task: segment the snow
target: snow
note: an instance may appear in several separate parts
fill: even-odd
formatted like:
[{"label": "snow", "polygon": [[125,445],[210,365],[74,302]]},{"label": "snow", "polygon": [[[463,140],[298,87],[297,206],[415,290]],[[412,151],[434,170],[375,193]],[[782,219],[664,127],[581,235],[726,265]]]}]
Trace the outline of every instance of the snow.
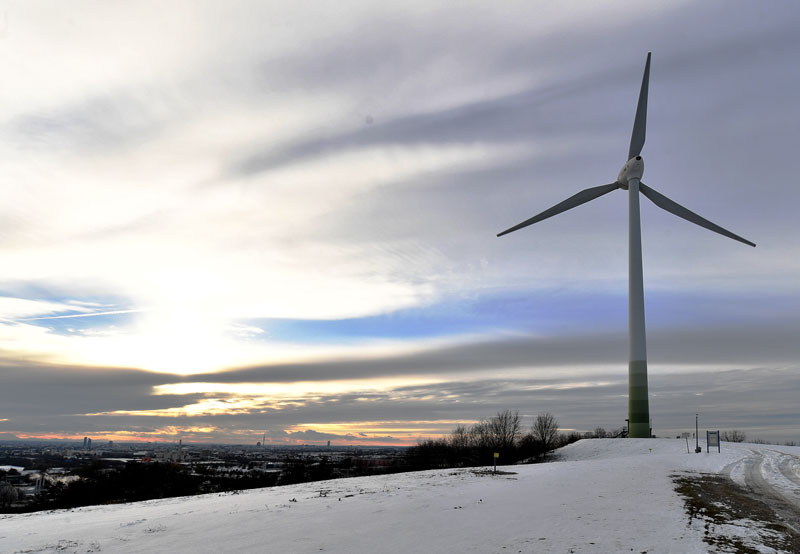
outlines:
[{"label": "snow", "polygon": [[[586,439],[561,449],[552,463],[503,467],[513,475],[487,475],[464,469],[431,471],[320,482],[231,493],[0,517],[0,552],[64,552],[277,553],[399,553],[637,552],[707,553],[703,526],[688,524],[683,501],[675,491],[671,475],[678,473],[721,473],[748,481],[757,467],[765,483],[800,503],[800,448],[722,443],[722,453],[687,454],[685,441],[673,439]],[[734,535],[752,535],[747,520],[726,525]]]}]

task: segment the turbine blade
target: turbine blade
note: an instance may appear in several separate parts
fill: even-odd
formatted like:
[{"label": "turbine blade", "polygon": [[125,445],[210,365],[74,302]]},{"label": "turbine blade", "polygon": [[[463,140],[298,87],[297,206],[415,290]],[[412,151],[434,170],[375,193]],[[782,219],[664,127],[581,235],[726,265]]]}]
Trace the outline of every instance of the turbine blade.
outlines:
[{"label": "turbine blade", "polygon": [[574,195],[537,215],[496,235],[499,237],[533,224],[590,201],[610,192],[620,187],[620,183],[612,183],[582,190]]},{"label": "turbine blade", "polygon": [[657,206],[671,213],[688,221],[732,239],[736,240],[745,244],[755,247],[755,244],[713,223],[673,201],[660,193],[640,182],[639,185],[639,190]]},{"label": "turbine blade", "polygon": [[637,108],[632,133],[628,157],[630,159],[640,155],[645,143],[648,91],[651,53],[648,52],[643,77]]}]

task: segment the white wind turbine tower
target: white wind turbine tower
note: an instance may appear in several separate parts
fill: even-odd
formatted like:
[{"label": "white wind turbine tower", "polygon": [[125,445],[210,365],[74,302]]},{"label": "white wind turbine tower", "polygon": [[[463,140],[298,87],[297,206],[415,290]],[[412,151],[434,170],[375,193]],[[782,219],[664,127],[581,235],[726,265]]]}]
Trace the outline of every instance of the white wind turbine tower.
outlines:
[{"label": "white wind turbine tower", "polygon": [[645,326],[639,198],[639,191],[657,206],[681,218],[740,242],[755,247],[753,243],[709,221],[680,205],[641,182],[644,166],[641,154],[645,139],[648,87],[651,53],[648,52],[633,128],[628,157],[615,182],[583,190],[535,216],[498,234],[498,237],[528,226],[590,201],[619,188],[628,191],[629,219],[629,437],[650,437]]}]

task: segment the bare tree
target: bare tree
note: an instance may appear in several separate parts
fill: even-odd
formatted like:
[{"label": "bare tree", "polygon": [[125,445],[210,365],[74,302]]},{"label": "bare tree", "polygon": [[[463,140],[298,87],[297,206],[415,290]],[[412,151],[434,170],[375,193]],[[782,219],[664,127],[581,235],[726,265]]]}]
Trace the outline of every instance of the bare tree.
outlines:
[{"label": "bare tree", "polygon": [[605,438],[608,436],[606,430],[602,427],[598,427],[594,429],[594,437],[597,438]]},{"label": "bare tree", "polygon": [[492,448],[501,449],[506,449],[513,448],[520,434],[520,419],[518,411],[505,410],[500,412],[485,423],[489,440],[489,444]]},{"label": "bare tree", "polygon": [[459,449],[463,449],[467,448],[471,445],[470,432],[465,425],[457,425],[455,429],[453,430],[449,439],[449,445],[454,448]]},{"label": "bare tree", "polygon": [[724,431],[721,438],[723,441],[730,442],[744,442],[746,437],[744,432],[737,430],[731,430],[729,431]]},{"label": "bare tree", "polygon": [[490,447],[490,436],[487,422],[482,420],[471,427],[469,431],[470,443],[473,448],[486,448]]},{"label": "bare tree", "polygon": [[557,446],[559,437],[558,426],[559,425],[554,416],[548,412],[538,414],[534,421],[532,428],[532,434],[535,440],[541,445],[543,452],[547,452],[552,450]]}]

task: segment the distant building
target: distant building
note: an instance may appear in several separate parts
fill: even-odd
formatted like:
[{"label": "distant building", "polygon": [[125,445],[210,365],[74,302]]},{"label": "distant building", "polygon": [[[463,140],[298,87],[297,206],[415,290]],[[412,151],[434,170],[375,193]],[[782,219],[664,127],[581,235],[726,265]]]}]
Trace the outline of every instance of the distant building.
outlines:
[{"label": "distant building", "polygon": [[35,481],[35,485],[34,494],[40,494],[45,487],[45,481],[44,474],[39,474]]},{"label": "distant building", "polygon": [[86,441],[86,449],[91,450],[92,448],[92,440],[91,438],[87,438]]},{"label": "distant building", "polygon": [[84,450],[87,449],[87,444],[88,438],[85,436],[83,439],[83,448]]}]

